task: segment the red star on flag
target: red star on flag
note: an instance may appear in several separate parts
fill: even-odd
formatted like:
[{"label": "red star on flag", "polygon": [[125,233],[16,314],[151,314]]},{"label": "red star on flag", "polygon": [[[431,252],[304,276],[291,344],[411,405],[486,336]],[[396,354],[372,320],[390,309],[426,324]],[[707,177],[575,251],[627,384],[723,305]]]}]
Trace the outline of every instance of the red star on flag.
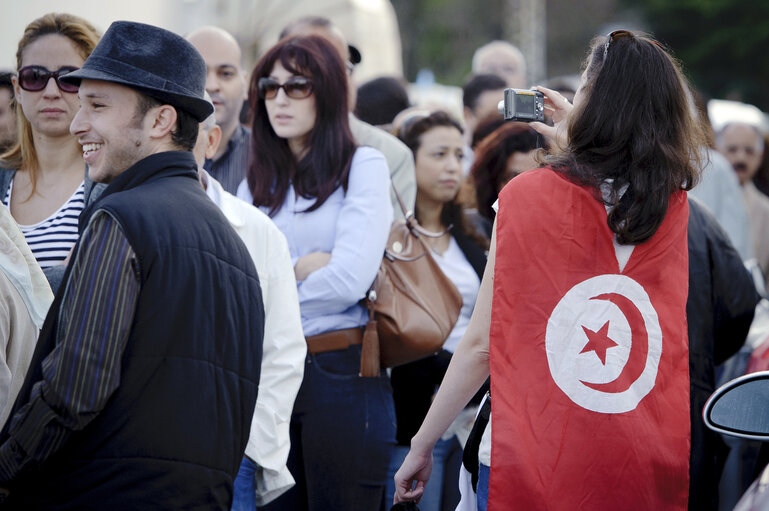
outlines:
[{"label": "red star on flag", "polygon": [[589,329],[583,325],[582,328],[588,339],[588,341],[580,353],[586,353],[592,351],[596,354],[604,366],[606,363],[606,350],[619,345],[610,338],[609,338],[608,334],[609,320],[596,332]]}]

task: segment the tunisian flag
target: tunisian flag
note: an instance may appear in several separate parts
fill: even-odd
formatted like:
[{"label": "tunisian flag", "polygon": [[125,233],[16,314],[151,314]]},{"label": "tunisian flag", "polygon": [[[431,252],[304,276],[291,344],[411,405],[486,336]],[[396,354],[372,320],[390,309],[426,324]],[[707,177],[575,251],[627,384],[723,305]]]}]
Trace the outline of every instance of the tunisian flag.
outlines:
[{"label": "tunisian flag", "polygon": [[690,439],[688,344],[685,307],[688,293],[687,202],[685,191],[672,194],[665,221],[650,240],[637,246],[614,246],[605,208],[589,188],[579,187],[551,169],[539,169],[519,175],[500,193],[490,343],[492,414],[492,449],[489,498],[489,510],[686,510],[687,504]]}]

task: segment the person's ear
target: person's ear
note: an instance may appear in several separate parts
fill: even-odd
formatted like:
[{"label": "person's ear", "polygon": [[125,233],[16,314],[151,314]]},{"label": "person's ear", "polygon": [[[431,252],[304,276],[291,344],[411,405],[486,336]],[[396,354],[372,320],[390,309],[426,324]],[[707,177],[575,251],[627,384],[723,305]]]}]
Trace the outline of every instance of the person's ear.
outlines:
[{"label": "person's ear", "polygon": [[218,125],[214,125],[213,127],[209,129],[207,135],[206,148],[205,155],[206,159],[211,159],[216,153],[222,138],[222,130]]},{"label": "person's ear", "polygon": [[163,104],[151,110],[147,113],[151,116],[151,126],[149,134],[150,138],[162,138],[174,131],[178,119],[176,109],[170,105],[166,104]]},{"label": "person's ear", "polygon": [[21,97],[22,93],[22,90],[18,82],[18,78],[15,74],[11,79],[14,92],[14,100],[18,102]]}]

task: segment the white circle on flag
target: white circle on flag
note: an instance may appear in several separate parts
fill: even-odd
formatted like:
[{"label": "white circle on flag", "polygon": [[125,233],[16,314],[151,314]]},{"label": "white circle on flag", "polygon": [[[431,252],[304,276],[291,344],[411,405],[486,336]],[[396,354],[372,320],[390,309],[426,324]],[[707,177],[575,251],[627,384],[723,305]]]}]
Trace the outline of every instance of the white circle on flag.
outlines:
[{"label": "white circle on flag", "polygon": [[546,350],[549,369],[555,383],[574,403],[586,409],[601,413],[624,413],[634,410],[655,385],[662,349],[662,334],[657,313],[643,287],[629,276],[612,274],[593,277],[573,286],[557,304],[549,318],[546,331]]}]

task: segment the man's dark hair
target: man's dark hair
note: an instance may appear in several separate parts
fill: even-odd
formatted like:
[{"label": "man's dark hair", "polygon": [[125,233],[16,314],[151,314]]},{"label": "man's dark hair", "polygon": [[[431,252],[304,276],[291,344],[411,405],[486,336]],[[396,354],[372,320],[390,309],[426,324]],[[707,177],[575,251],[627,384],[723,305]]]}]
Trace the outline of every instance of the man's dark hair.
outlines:
[{"label": "man's dark hair", "polygon": [[478,99],[484,92],[492,90],[506,89],[506,82],[501,78],[495,75],[489,74],[478,74],[472,76],[463,87],[463,105],[473,111],[477,105]]},{"label": "man's dark hair", "polygon": [[358,88],[355,114],[358,118],[372,125],[379,126],[391,123],[397,114],[410,106],[408,93],[401,80],[393,77],[381,77],[366,82]]},{"label": "man's dark hair", "polygon": [[0,70],[0,88],[6,88],[10,90],[11,97],[15,96],[14,95],[12,80],[13,72],[5,70]]},{"label": "man's dark hair", "polygon": [[[176,128],[172,133],[172,140],[174,144],[182,150],[188,151],[192,151],[197,140],[199,129],[199,123],[191,114],[184,110],[174,107],[177,114],[177,124]],[[144,93],[140,92],[135,113],[135,119],[140,119],[152,108],[165,104],[157,99]]]}]

